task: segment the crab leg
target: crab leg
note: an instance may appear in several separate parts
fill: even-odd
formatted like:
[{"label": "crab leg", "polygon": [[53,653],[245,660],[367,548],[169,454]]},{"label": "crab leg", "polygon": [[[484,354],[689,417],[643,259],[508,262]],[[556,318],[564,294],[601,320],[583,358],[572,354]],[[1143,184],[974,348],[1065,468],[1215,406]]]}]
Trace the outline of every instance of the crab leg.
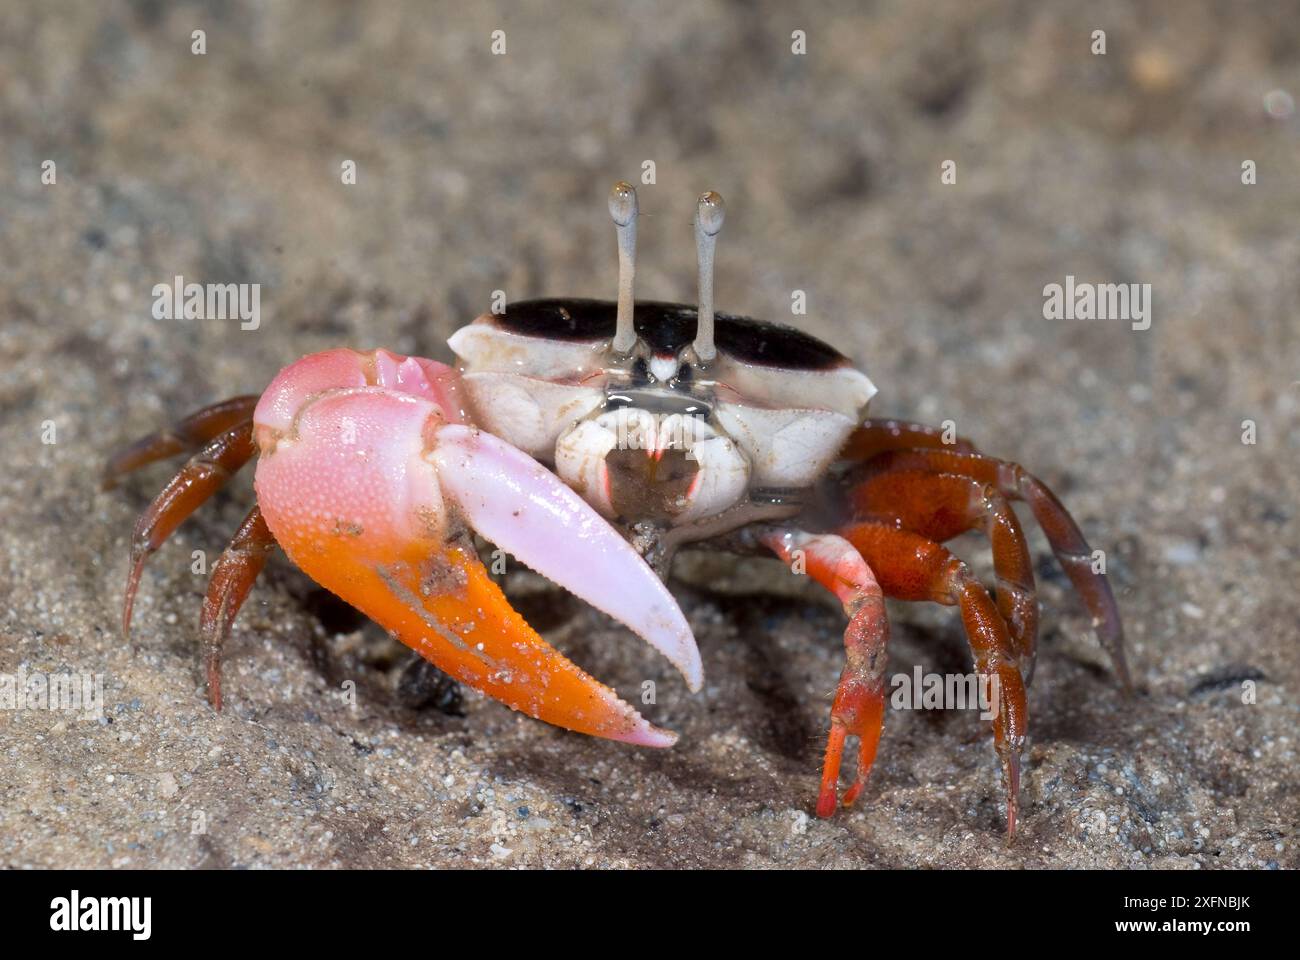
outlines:
[{"label": "crab leg", "polygon": [[202,610],[200,625],[201,642],[206,670],[209,701],[216,711],[222,710],[221,667],[222,649],[231,627],[252,586],[264,567],[269,553],[275,542],[259,508],[255,506],[243,521],[231,542],[214,566]]},{"label": "crab leg", "polygon": [[1006,624],[983,586],[976,580],[962,561],[942,546],[915,533],[879,523],[864,522],[851,524],[837,531],[857,549],[869,567],[874,570],[886,595],[908,601],[931,601],[959,607],[978,673],[983,677],[996,678],[998,710],[992,722],[996,751],[1001,761],[1007,797],[1008,835],[1014,834],[1017,818],[1021,752],[1027,726],[1027,709],[1024,683],[1019,669],[1017,651]]},{"label": "crab leg", "polygon": [[930,540],[942,543],[972,529],[982,530],[990,541],[997,579],[996,602],[1020,654],[1020,664],[1027,683],[1033,671],[1039,613],[1030,551],[1018,520],[1006,497],[994,486],[954,474],[899,470],[870,475],[848,491],[849,505],[855,518],[893,521]]},{"label": "crab leg", "polygon": [[171,535],[183,521],[218,490],[254,455],[253,423],[246,421],[213,439],[188,461],[156,497],[137,521],[132,535],[131,556],[132,565],[125,593],[122,622],[123,636],[129,636],[134,600],[145,562]]},{"label": "crab leg", "polygon": [[260,456],[255,481],[259,503],[269,529],[288,557],[314,580],[366,614],[453,677],[531,716],[580,732],[650,746],[670,746],[677,737],[648,723],[631,707],[544,642],[510,606],[477,557],[466,534],[474,529],[530,566],[627,625],[664,653],[696,690],[702,681],[699,655],[689,628],[671,595],[637,553],[594,509],[533,459],[494,436],[448,419],[452,382],[441,380],[448,367],[382,352],[332,351],[306,358],[283,371],[260,401],[255,417]]},{"label": "crab leg", "polygon": [[846,659],[832,707],[831,720],[816,811],[819,817],[829,817],[835,812],[839,776],[846,737],[855,736],[859,739],[858,772],[854,783],[844,795],[843,806],[850,807],[865,788],[875,757],[884,722],[888,629],[883,593],[870,567],[851,543],[839,536],[827,534],[815,535],[787,528],[772,526],[754,530],[755,537],[789,566],[802,569],[839,598],[849,619],[844,636]]},{"label": "crab leg", "polygon": [[1008,499],[1026,501],[1047,538],[1055,556],[1087,607],[1100,640],[1109,653],[1116,672],[1126,690],[1131,690],[1131,681],[1125,655],[1123,628],[1115,598],[1106,575],[1094,571],[1091,549],[1069,512],[1047,486],[1016,463],[972,453],[962,453],[947,449],[911,449],[881,452],[849,477],[851,483],[865,474],[898,470],[922,471],[956,474],[993,487]]},{"label": "crab leg", "polygon": [[103,489],[111,489],[120,477],[146,465],[182,453],[193,452],[219,435],[251,419],[258,397],[251,395],[235,397],[213,404],[195,412],[166,429],[141,438],[112,457],[104,470],[102,482]]},{"label": "crab leg", "polygon": [[850,436],[840,454],[840,459],[846,461],[863,462],[883,451],[901,449],[921,449],[942,448],[964,453],[976,453],[976,447],[970,441],[956,436],[951,444],[945,442],[943,430],[932,426],[890,419],[866,419]]}]

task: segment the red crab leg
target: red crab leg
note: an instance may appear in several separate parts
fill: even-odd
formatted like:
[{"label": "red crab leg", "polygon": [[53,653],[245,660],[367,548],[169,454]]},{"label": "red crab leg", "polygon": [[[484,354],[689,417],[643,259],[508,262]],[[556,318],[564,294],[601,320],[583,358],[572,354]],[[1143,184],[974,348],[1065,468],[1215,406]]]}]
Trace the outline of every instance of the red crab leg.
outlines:
[{"label": "red crab leg", "polygon": [[1071,515],[1048,487],[1017,464],[977,454],[963,453],[945,449],[885,451],[850,474],[850,484],[871,473],[900,470],[940,472],[960,475],[994,487],[1007,498],[1027,502],[1056,557],[1090,612],[1094,628],[1107,651],[1124,688],[1131,691],[1131,681],[1125,655],[1123,628],[1115,598],[1106,574],[1093,571],[1092,551]]},{"label": "red crab leg", "polygon": [[945,542],[974,528],[983,531],[990,541],[997,580],[996,602],[1020,654],[1021,667],[1027,682],[1032,674],[1035,653],[1039,610],[1036,596],[1031,554],[1018,520],[1007,499],[994,486],[953,474],[898,470],[868,476],[848,491],[847,498],[853,518],[892,521],[934,542]]},{"label": "red crab leg", "polygon": [[997,679],[998,711],[992,722],[996,750],[1001,761],[1007,797],[1008,835],[1014,835],[1017,818],[1021,752],[1027,726],[1027,708],[1024,683],[1017,664],[1017,652],[1006,624],[983,586],[971,574],[964,563],[944,547],[917,534],[884,524],[866,522],[851,524],[837,531],[856,548],[876,575],[886,596],[912,601],[931,601],[959,607],[979,675]]},{"label": "red crab leg", "polygon": [[696,690],[702,681],[699,655],[685,619],[663,584],[630,545],[577,494],[530,457],[493,436],[447,419],[456,389],[455,373],[442,365],[377,351],[367,355],[343,350],[308,357],[283,371],[261,399],[255,415],[260,456],[255,481],[259,505],[276,542],[299,568],[455,678],[531,716],[577,731],[649,746],[670,746],[677,736],[648,724],[636,711],[542,640],[508,603],[479,560],[466,534],[474,529],[544,575],[623,622],[663,652]]},{"label": "red crab leg", "polygon": [[231,542],[214,566],[202,610],[200,625],[201,641],[205,664],[209,701],[216,711],[222,710],[221,667],[222,649],[231,627],[252,586],[264,567],[275,541],[259,509],[256,505],[243,521]]},{"label": "red crab leg", "polygon": [[131,556],[132,565],[125,594],[122,623],[123,635],[129,636],[134,599],[145,562],[170,536],[183,521],[227,482],[255,453],[252,422],[246,422],[214,438],[187,462],[157,496],[137,521],[132,535]]},{"label": "red crab leg", "polygon": [[883,451],[898,449],[942,448],[968,453],[976,453],[976,447],[965,438],[955,437],[952,444],[944,443],[944,430],[932,426],[889,419],[868,419],[851,434],[839,458],[844,461],[863,462]]},{"label": "red crab leg", "polygon": [[120,477],[153,462],[182,453],[192,452],[221,434],[251,419],[258,397],[248,395],[234,397],[206,407],[186,417],[166,429],[141,438],[112,457],[104,470],[102,484],[104,489],[111,489]]},{"label": "red crab leg", "polygon": [[780,527],[765,527],[756,532],[757,539],[790,566],[799,568],[836,595],[850,620],[844,634],[846,658],[831,711],[831,721],[816,812],[823,819],[835,813],[839,775],[846,738],[855,735],[859,741],[858,770],[854,783],[844,795],[843,806],[850,807],[866,785],[875,758],[884,720],[888,625],[881,587],[860,553],[844,538],[830,534],[815,535]]}]

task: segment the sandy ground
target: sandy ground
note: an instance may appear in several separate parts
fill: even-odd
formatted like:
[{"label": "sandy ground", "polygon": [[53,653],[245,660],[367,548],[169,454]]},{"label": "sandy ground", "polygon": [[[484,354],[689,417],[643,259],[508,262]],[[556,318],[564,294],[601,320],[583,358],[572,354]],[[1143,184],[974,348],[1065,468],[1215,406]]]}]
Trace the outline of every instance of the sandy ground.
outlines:
[{"label": "sandy ground", "polygon": [[[416,1],[367,11],[349,2],[4,4],[0,10],[0,674],[102,674],[105,715],[0,709],[0,866],[867,866],[1296,867],[1297,752],[1300,352],[1297,347],[1300,47],[1296,4],[848,3],[796,15],[783,4],[577,5],[528,14],[487,2],[437,10]],[[851,353],[882,388],[874,412],[956,424],[991,452],[1026,463],[1061,493],[1107,561],[1125,616],[1140,696],[1122,699],[1081,609],[1035,531],[1043,620],[1018,841],[1005,845],[998,773],[986,729],[968,712],[891,712],[873,780],[859,807],[824,823],[810,817],[844,621],[834,604],[772,563],[682,565],[673,588],[696,631],[708,679],[698,696],[628,633],[535,577],[511,574],[511,593],[547,638],[631,699],[647,678],[659,685],[649,716],[683,735],[673,751],[642,751],[553,729],[464,690],[459,710],[427,705],[409,654],[278,557],[257,587],[228,644],[226,712],[216,716],[202,697],[195,635],[203,587],[192,552],[213,559],[252,502],[246,476],[201,511],[147,569],[130,644],[117,631],[131,523],[169,473],[159,466],[104,494],[96,476],[108,452],[183,412],[236,392],[257,392],[284,363],[331,345],[377,346],[449,360],[445,338],[504,289],[510,297],[614,294],[614,247],[604,197],[615,178],[636,179],[649,159],[657,182],[641,188],[640,294],[668,299],[694,297],[693,197],[711,187],[729,202],[717,274],[724,309],[794,322]],[[949,609],[893,604],[892,670],[964,671],[970,662],[959,622]],[[192,281],[262,283],[261,323],[154,319],[151,289],[179,274]],[[1089,282],[1151,283],[1153,321],[1043,319],[1043,288],[1070,275]],[[968,537],[956,545],[987,573],[984,544]],[[790,318],[794,289],[807,292],[808,315]],[[1092,30],[1107,31],[1107,54],[1090,53]],[[791,31],[806,31],[807,54],[791,53]],[[206,54],[191,53],[194,29],[206,30]],[[506,55],[489,51],[495,29],[505,30]]]}]

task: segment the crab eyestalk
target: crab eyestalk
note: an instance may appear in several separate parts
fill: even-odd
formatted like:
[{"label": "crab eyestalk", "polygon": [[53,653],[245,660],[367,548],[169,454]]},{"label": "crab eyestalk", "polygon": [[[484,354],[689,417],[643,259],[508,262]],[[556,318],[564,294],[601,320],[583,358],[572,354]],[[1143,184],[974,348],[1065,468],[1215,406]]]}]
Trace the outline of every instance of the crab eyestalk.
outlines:
[{"label": "crab eyestalk", "polygon": [[630,353],[636,342],[633,289],[635,270],[636,221],[639,211],[636,192],[632,185],[624,181],[619,181],[612,188],[608,203],[610,215],[616,226],[619,261],[619,276],[616,333],[612,343],[614,351],[620,354]]},{"label": "crab eyestalk", "polygon": [[699,197],[695,222],[698,265],[698,296],[697,329],[693,347],[696,354],[703,363],[711,362],[715,357],[713,291],[714,257],[717,235],[721,230],[725,216],[725,209],[721,195],[713,191],[708,191]]}]

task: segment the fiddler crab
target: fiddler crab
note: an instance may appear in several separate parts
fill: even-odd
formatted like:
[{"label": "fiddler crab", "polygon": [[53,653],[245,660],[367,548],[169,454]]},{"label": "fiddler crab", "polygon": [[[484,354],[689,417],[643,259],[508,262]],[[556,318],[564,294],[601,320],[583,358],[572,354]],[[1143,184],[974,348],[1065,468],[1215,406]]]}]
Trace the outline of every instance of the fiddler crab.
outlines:
[{"label": "fiddler crab", "polygon": [[[459,329],[448,341],[458,364],[340,347],[305,357],[282,369],[263,393],[219,402],[135,443],[110,460],[105,483],[164,457],[196,451],[138,519],[132,538],[122,626],[126,634],[144,563],[184,520],[256,455],[256,503],[213,569],[199,624],[210,703],[221,709],[221,650],[232,623],[275,544],[314,581],[351,604],[452,677],[530,716],[570,730],[647,747],[670,747],[677,741],[545,642],[513,608],[479,559],[475,533],[639,634],[678,668],[692,693],[702,687],[702,663],[691,629],[665,583],[677,548],[703,542],[734,553],[773,555],[835,593],[847,616],[846,661],[834,697],[816,814],[834,813],[846,737],[858,738],[857,772],[841,803],[852,806],[868,781],[886,713],[887,597],[957,606],[979,675],[998,683],[1000,705],[991,725],[1007,798],[1007,830],[1014,835],[1027,715],[1025,687],[1034,666],[1038,615],[1031,553],[1010,501],[1025,501],[1083,602],[1125,688],[1129,687],[1121,622],[1111,588],[1070,514],[1046,486],[1015,463],[994,459],[932,427],[864,417],[877,388],[836,349],[798,329],[713,311],[713,258],[725,208],[716,192],[699,197],[696,225],[699,305],[633,301],[637,194],[620,181],[609,196],[619,259],[618,300],[546,299],[517,303]],[[994,597],[943,543],[970,530],[989,539],[997,578]]]}]

